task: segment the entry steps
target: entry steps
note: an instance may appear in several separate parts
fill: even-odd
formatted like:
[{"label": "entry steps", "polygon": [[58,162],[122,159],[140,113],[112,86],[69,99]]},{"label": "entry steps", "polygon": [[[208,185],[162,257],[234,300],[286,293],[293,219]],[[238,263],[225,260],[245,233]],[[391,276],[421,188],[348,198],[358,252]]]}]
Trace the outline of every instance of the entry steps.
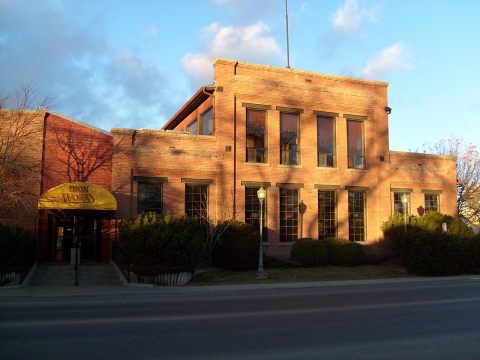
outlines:
[{"label": "entry steps", "polygon": [[[79,285],[84,286],[122,286],[123,282],[121,281],[118,273],[110,263],[94,263],[90,264],[80,264],[78,277]],[[75,281],[75,269],[73,265],[67,264],[40,264],[30,283],[31,286],[65,286],[74,285]]]}]

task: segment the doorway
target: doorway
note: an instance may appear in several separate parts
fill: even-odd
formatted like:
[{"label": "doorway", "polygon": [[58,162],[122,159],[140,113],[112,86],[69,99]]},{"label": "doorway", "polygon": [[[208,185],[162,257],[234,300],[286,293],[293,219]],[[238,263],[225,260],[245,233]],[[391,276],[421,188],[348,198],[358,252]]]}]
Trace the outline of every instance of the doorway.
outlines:
[{"label": "doorway", "polygon": [[[71,257],[71,250],[74,246],[74,214],[62,213],[52,214],[48,215],[48,230],[50,246],[50,261],[61,263],[70,263]],[[76,226],[75,231],[80,250],[80,258],[82,262],[92,262],[101,260],[102,225],[102,221],[101,217],[91,214],[76,215]]]}]

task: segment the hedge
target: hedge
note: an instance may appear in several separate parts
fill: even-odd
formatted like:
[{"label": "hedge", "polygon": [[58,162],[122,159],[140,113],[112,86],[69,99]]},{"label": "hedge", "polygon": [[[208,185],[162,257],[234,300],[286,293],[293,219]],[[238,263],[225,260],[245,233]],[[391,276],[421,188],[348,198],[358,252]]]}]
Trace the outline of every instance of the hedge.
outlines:
[{"label": "hedge", "polygon": [[291,250],[290,257],[291,260],[303,266],[309,267],[312,266],[320,266],[327,265],[328,263],[329,256],[327,248],[327,242],[320,240],[300,239],[294,243]]},{"label": "hedge", "polygon": [[35,262],[36,246],[35,239],[32,233],[16,226],[11,226],[0,224],[0,271],[22,271],[27,269]]},{"label": "hedge", "polygon": [[349,241],[344,239],[336,238],[329,238],[325,240],[327,247],[329,255],[329,264],[337,266],[355,266],[362,265],[367,263],[367,258],[364,251],[363,246],[355,242]]}]

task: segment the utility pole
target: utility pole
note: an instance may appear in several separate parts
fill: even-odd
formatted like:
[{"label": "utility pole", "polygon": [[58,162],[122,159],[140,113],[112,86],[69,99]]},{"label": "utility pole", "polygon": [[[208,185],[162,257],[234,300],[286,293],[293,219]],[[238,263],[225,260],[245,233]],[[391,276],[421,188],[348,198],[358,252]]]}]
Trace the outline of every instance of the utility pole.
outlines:
[{"label": "utility pole", "polygon": [[289,49],[289,39],[288,20],[288,0],[285,0],[285,6],[286,24],[286,35],[287,53],[287,68],[290,68]]}]

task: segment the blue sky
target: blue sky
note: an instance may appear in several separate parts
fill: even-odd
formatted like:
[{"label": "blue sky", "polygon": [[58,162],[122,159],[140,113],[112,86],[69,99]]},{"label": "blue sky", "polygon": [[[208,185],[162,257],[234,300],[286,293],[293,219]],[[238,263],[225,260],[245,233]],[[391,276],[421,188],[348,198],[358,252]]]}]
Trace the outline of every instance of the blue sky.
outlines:
[{"label": "blue sky", "polygon": [[[31,84],[38,98],[49,96],[53,110],[108,130],[113,127],[158,128],[202,85],[212,83],[212,61],[218,57],[282,66],[286,64],[284,0],[168,0],[156,1],[44,0],[40,1],[0,0],[0,96],[10,95],[23,84]],[[389,105],[394,109],[390,117],[390,148],[397,150],[422,150],[423,144],[454,136],[480,146],[480,24],[478,20],[480,2],[473,0],[422,0],[289,0],[291,66],[295,69],[389,81]]]}]

